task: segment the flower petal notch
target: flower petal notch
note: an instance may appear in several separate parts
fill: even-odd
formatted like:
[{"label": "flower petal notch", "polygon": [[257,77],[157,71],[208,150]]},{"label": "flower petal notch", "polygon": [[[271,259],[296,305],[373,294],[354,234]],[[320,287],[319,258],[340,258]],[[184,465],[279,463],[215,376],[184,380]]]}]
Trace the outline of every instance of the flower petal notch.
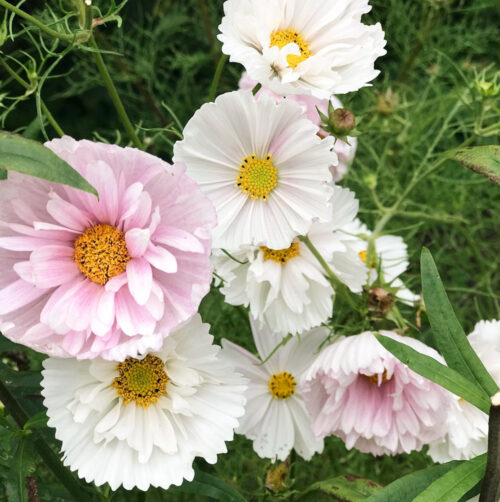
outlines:
[{"label": "flower petal notch", "polygon": [[126,489],[138,488],[146,491],[150,486],[166,488],[194,478],[193,465],[194,457],[201,457],[210,463],[216,463],[218,453],[226,453],[225,441],[230,441],[244,411],[246,380],[233,369],[216,345],[208,331],[208,325],[202,324],[198,314],[186,324],[166,337],[159,350],[117,363],[100,359],[79,361],[72,359],[49,358],[44,361],[42,391],[50,426],[55,428],[55,437],[61,441],[65,464],[88,482],[93,482],[98,486],[108,483],[113,491],[122,485]]},{"label": "flower petal notch", "polygon": [[280,95],[295,94],[307,94],[327,100],[332,94],[342,94],[358,90],[376,77],[379,73],[374,67],[375,60],[386,53],[384,33],[379,23],[369,26],[361,22],[362,15],[372,10],[367,0],[278,0],[271,2],[264,0],[227,0],[224,4],[224,16],[220,25],[218,38],[223,43],[222,52],[230,56],[230,61],[242,64],[252,79]]},{"label": "flower petal notch", "polygon": [[285,101],[277,104],[274,99],[264,95],[255,100],[250,91],[236,91],[221,95],[214,102],[203,105],[194,115],[184,129],[184,139],[174,145],[174,161],[186,163],[188,173],[200,186],[202,190],[213,202],[217,212],[218,224],[213,236],[213,245],[217,248],[235,249],[244,244],[263,245],[275,249],[287,248],[295,236],[307,233],[314,219],[326,220],[329,216],[329,199],[333,189],[325,182],[332,181],[329,166],[337,164],[337,156],[333,151],[333,138],[320,139],[317,135],[319,128],[303,116],[301,107],[293,101]]},{"label": "flower petal notch", "polygon": [[93,358],[98,356],[118,361],[162,345],[162,337],[194,315],[211,282],[210,249],[210,233],[216,222],[215,211],[210,201],[185,173],[185,167],[180,164],[169,165],[158,158],[138,150],[65,137],[48,142],[46,146],[73,167],[98,190],[99,197],[76,189],[13,173],[2,183],[0,239],[0,329],[10,339],[51,355],[62,357]]}]

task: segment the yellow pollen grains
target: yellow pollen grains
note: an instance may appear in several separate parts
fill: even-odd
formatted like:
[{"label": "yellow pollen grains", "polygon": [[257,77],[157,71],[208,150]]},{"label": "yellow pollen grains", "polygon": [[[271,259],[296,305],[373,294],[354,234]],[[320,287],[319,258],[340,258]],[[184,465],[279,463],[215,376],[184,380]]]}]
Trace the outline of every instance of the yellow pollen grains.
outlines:
[{"label": "yellow pollen grains", "polygon": [[260,246],[260,250],[263,254],[264,261],[268,260],[272,260],[278,263],[283,264],[289,260],[299,255],[299,242],[293,242],[289,248],[277,250],[268,248],[264,246]]},{"label": "yellow pollen grains", "polygon": [[294,29],[290,28],[289,29],[279,30],[272,33],[270,37],[270,46],[276,46],[281,49],[290,43],[295,43],[299,47],[300,55],[290,54],[287,57],[287,61],[290,68],[295,68],[300,63],[304,61],[313,55],[309,48],[310,43],[306,41],[302,35]]},{"label": "yellow pollen grains", "polygon": [[270,193],[277,185],[278,179],[278,169],[273,164],[270,154],[263,158],[260,158],[253,154],[243,159],[239,169],[236,181],[235,186],[239,188],[244,192],[248,194],[251,199],[258,199],[267,200]]},{"label": "yellow pollen grains", "polygon": [[126,269],[126,265],[131,258],[128,252],[126,245],[125,234],[113,226],[105,224],[99,224],[88,228],[75,240],[74,247],[75,249],[74,260],[82,273],[92,281],[99,284],[104,285],[112,278],[123,273]]},{"label": "yellow pollen grains", "polygon": [[146,408],[152,403],[156,403],[161,397],[166,395],[166,386],[169,379],[165,371],[163,361],[158,357],[149,354],[145,358],[141,360],[129,357],[117,365],[119,376],[114,379],[111,385],[115,388],[118,395],[123,398],[125,406],[133,401],[138,405]]},{"label": "yellow pollen grains", "polygon": [[[361,373],[360,372],[360,376],[367,381],[373,385],[378,386],[379,384],[379,374],[366,375]],[[381,384],[389,381],[393,378],[388,378],[387,376],[387,372],[388,371],[384,370],[381,376]]]},{"label": "yellow pollen grains", "polygon": [[[365,264],[367,264],[367,252],[368,251],[364,250],[358,253],[358,254],[360,258],[363,262]],[[371,263],[370,261],[369,267],[371,268],[375,268],[376,264],[376,257],[372,256]]]},{"label": "yellow pollen grains", "polygon": [[293,375],[287,372],[282,372],[273,374],[269,380],[268,385],[270,391],[272,395],[275,399],[286,399],[292,396],[295,392],[296,385],[296,381]]}]

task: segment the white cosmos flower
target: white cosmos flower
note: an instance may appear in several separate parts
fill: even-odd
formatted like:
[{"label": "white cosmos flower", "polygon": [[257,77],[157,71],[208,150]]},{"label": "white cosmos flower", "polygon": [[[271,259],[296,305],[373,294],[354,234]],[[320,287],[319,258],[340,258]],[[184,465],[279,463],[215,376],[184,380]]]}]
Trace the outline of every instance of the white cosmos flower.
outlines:
[{"label": "white cosmos flower", "polygon": [[288,247],[294,236],[307,233],[314,219],[327,220],[330,214],[329,200],[333,189],[326,182],[332,180],[328,166],[337,163],[337,157],[333,150],[333,138],[320,139],[317,135],[319,129],[304,116],[299,105],[291,100],[278,103],[268,96],[260,96],[256,101],[250,91],[236,91],[219,96],[214,103],[205,103],[195,114],[184,129],[184,139],[174,145],[174,158],[187,164],[187,172],[200,186],[202,190],[213,202],[218,216],[218,224],[213,234],[213,246],[217,248],[235,249],[244,244],[264,245],[277,250]]},{"label": "white cosmos flower", "polygon": [[[253,318],[265,323],[275,332],[296,334],[319,325],[332,315],[332,297],[335,293],[329,281],[325,278],[323,270],[317,259],[303,242],[295,238],[287,248],[275,250],[262,246],[246,246],[230,252],[232,258],[220,251],[215,251],[212,260],[218,276],[225,282],[221,289],[228,304],[249,306]],[[358,203],[352,191],[334,185],[333,191],[330,221],[324,223],[316,222],[312,226],[308,236],[313,244],[328,263],[338,278],[355,292],[360,292],[366,279],[367,270],[358,255],[363,243],[339,230],[345,225],[352,222],[358,210]]]},{"label": "white cosmos flower", "polygon": [[408,305],[413,305],[420,300],[420,296],[415,294],[406,288],[399,276],[405,272],[409,266],[407,246],[402,237],[394,235],[383,235],[374,239],[374,252],[370,259],[370,263],[367,263],[368,259],[368,240],[372,233],[366,226],[358,220],[355,220],[353,224],[346,227],[346,231],[353,235],[362,235],[364,239],[360,240],[363,244],[358,254],[359,258],[368,266],[368,277],[366,283],[370,286],[378,280],[383,284],[387,284],[396,290],[395,295],[396,299]]},{"label": "white cosmos flower", "polygon": [[245,379],[236,373],[208,333],[208,325],[202,324],[197,314],[192,320],[165,338],[163,347],[158,352],[150,353],[138,359],[129,358],[120,363],[98,359],[87,361],[50,358],[44,361],[42,391],[50,425],[55,428],[55,435],[62,443],[65,465],[76,471],[80,477],[99,486],[107,482],[114,491],[122,484],[127,490],[136,487],[146,491],[150,485],[167,489],[171,484],[180,485],[184,479],[192,480],[194,473],[192,465],[195,456],[203,457],[208,463],[215,463],[217,454],[226,452],[225,441],[233,439],[233,431],[244,412]]},{"label": "white cosmos flower", "polygon": [[253,441],[254,450],[260,457],[274,459],[285,460],[293,448],[304,459],[309,460],[314,453],[323,451],[323,441],[315,437],[312,431],[309,414],[304,404],[301,391],[298,385],[302,376],[312,362],[321,343],[326,339],[329,331],[325,328],[317,328],[299,337],[295,337],[279,348],[267,362],[261,364],[271,353],[280,340],[262,325],[252,322],[252,329],[255,342],[261,360],[246,350],[227,340],[222,340],[223,350],[236,367],[250,382],[246,393],[247,401],[244,417],[240,421],[240,425],[236,432],[243,434]]},{"label": "white cosmos flower", "polygon": [[[451,460],[466,460],[487,452],[488,430],[488,416],[466,401],[455,396],[455,404],[449,411],[447,419],[447,426],[448,432],[444,439],[430,445],[429,454],[435,462],[447,462]],[[494,320],[492,321],[479,321],[475,326],[473,332],[467,337],[470,343],[497,384],[500,384],[500,321]]]},{"label": "white cosmos flower", "polygon": [[367,0],[227,0],[224,4],[224,17],[221,21],[219,39],[223,44],[222,51],[230,56],[230,61],[242,64],[246,69],[250,77],[279,94],[311,94],[319,98],[327,98],[336,93],[341,94],[357,90],[375,78],[379,72],[373,68],[375,60],[386,53],[384,33],[380,25],[366,26],[361,21],[361,16],[371,10]]}]

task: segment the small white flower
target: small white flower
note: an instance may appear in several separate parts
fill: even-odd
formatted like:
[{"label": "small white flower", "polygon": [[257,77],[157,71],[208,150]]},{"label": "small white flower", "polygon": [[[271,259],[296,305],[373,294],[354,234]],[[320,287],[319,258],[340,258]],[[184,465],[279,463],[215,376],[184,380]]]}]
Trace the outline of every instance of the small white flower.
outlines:
[{"label": "small white flower", "polygon": [[[451,460],[468,460],[487,451],[488,416],[469,403],[455,396],[454,406],[449,410],[447,421],[448,433],[442,441],[438,441],[432,444],[429,449],[429,454],[435,462],[447,462]],[[500,385],[500,321],[494,320],[492,321],[479,321],[475,326],[473,332],[467,337],[470,343],[495,381]]]},{"label": "small white flower", "polygon": [[222,51],[230,56],[230,61],[242,64],[246,69],[250,77],[279,94],[311,94],[319,98],[328,98],[333,94],[341,94],[357,90],[375,78],[379,72],[374,69],[375,60],[386,53],[384,33],[380,25],[366,26],[361,21],[361,16],[371,10],[367,0],[227,0],[224,4],[224,17],[221,21],[219,38],[223,44]]},{"label": "small white flower", "polygon": [[150,485],[167,489],[171,484],[180,485],[184,479],[192,480],[194,475],[192,464],[195,456],[203,457],[208,463],[216,463],[217,454],[226,452],[225,442],[233,439],[233,431],[244,412],[245,379],[236,373],[208,333],[208,326],[201,323],[200,317],[196,315],[188,323],[165,338],[163,347],[158,352],[150,353],[138,359],[129,357],[120,363],[97,359],[90,361],[50,358],[44,361],[42,391],[50,426],[54,427],[56,438],[61,441],[65,465],[87,481],[100,485],[108,483],[114,491],[121,485],[128,490],[136,487],[146,491]]},{"label": "small white flower", "polygon": [[[290,333],[298,333],[319,325],[327,320],[332,314],[332,297],[335,293],[329,281],[325,278],[323,269],[317,259],[302,241],[294,239],[290,246],[280,250],[274,250],[263,246],[257,247],[247,246],[231,252],[236,261],[220,251],[213,254],[213,261],[217,274],[224,282],[221,292],[225,295],[226,303],[249,306],[252,317],[266,323],[273,331],[281,334]],[[352,223],[358,209],[358,203],[352,191],[334,185],[330,220],[325,223],[314,222],[308,235],[311,241],[330,266],[339,280],[347,285],[355,292],[360,292],[366,279],[367,269],[358,256],[362,245],[359,239],[355,239],[341,231],[342,226]]]},{"label": "small white flower", "polygon": [[246,394],[247,400],[244,417],[240,421],[240,425],[237,431],[253,441],[253,448],[259,456],[265,458],[285,460],[293,448],[304,459],[309,460],[314,453],[323,451],[323,441],[315,437],[312,432],[309,414],[304,404],[301,391],[298,385],[303,374],[311,364],[321,343],[326,339],[329,331],[325,328],[318,328],[288,341],[285,346],[279,348],[267,362],[261,364],[271,353],[280,340],[263,326],[253,322],[252,329],[257,349],[261,360],[237,345],[227,340],[222,341],[224,351],[239,371],[243,373],[250,381]]},{"label": "small white flower", "polygon": [[218,225],[213,234],[213,247],[235,249],[244,244],[264,245],[277,250],[288,247],[294,236],[307,233],[314,219],[327,220],[330,213],[329,201],[332,190],[326,181],[331,181],[329,166],[337,163],[337,156],[333,151],[333,138],[320,139],[317,135],[318,128],[303,116],[301,107],[291,100],[277,103],[266,95],[255,100],[250,91],[236,91],[219,96],[214,103],[203,104],[184,128],[184,139],[174,145],[174,158],[187,164],[187,172],[200,186],[202,190],[213,202],[218,215]]},{"label": "small white flower", "polygon": [[[398,290],[395,295],[396,299],[406,304],[411,306],[420,300],[420,296],[415,294],[406,288],[399,276],[405,272],[409,266],[407,246],[402,237],[393,235],[383,235],[374,239],[373,243],[374,245],[373,253],[369,259],[368,239],[371,235],[371,233],[364,224],[357,219],[353,225],[349,225],[346,230],[353,235],[359,234],[364,236],[363,245],[359,253],[359,257],[368,267],[368,272],[367,285],[371,285],[378,279],[384,284],[388,284],[392,288]],[[366,262],[370,259],[370,263]]]}]

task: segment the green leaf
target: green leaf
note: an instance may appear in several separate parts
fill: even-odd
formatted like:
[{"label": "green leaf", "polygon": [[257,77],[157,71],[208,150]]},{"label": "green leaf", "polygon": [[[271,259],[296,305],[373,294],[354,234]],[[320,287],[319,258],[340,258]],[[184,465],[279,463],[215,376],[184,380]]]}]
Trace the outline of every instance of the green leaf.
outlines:
[{"label": "green leaf", "polygon": [[0,168],[0,180],[4,180],[7,179],[7,170]]},{"label": "green leaf", "polygon": [[484,412],[488,414],[490,407],[490,400],[483,390],[475,385],[466,378],[456,371],[440,363],[432,357],[423,354],[404,344],[383,335],[376,334],[375,336],[384,347],[402,362],[415,372],[436,383],[469,402]]},{"label": "green leaf", "polygon": [[176,493],[187,493],[199,495],[225,502],[246,502],[246,499],[235,489],[230,485],[216,477],[201,471],[197,471],[194,480],[190,482],[185,482],[179,487],[173,487],[169,488],[169,492]]},{"label": "green leaf", "polygon": [[488,396],[492,396],[498,391],[498,387],[471,346],[456,316],[450,303],[431,254],[427,248],[422,248],[421,260],[422,286],[425,305],[432,329],[435,341],[448,366],[458,372],[466,378],[480,386]]},{"label": "green leaf", "polygon": [[477,485],[483,477],[485,472],[487,458],[487,454],[485,453],[456,467],[432,483],[414,499],[414,502],[426,502],[430,501],[437,502],[455,502]]},{"label": "green leaf", "polygon": [[6,487],[8,500],[13,500],[21,502],[28,502],[28,496],[26,483],[26,479],[29,474],[33,472],[35,464],[33,453],[33,445],[29,437],[25,437],[20,440],[10,469],[7,475]]},{"label": "green leaf", "polygon": [[416,496],[428,487],[432,483],[453,469],[466,462],[460,461],[453,461],[447,463],[435,465],[425,469],[417,471],[398,479],[374,495],[368,498],[365,502],[412,502]]},{"label": "green leaf", "polygon": [[15,134],[0,131],[0,169],[14,171],[46,180],[52,182],[67,185],[88,192],[97,196],[97,191],[75,170],[66,162],[40,143]]},{"label": "green leaf", "polygon": [[346,502],[358,502],[365,501],[367,497],[379,492],[383,487],[379,484],[369,479],[347,474],[315,483],[308,488],[304,494],[316,490],[324,493],[328,495],[332,495],[339,500]]},{"label": "green leaf", "polygon": [[487,146],[472,147],[457,151],[454,156],[455,159],[469,169],[486,177],[495,183],[500,185],[500,146],[491,145]]},{"label": "green leaf", "polygon": [[30,431],[38,429],[42,429],[47,426],[48,418],[45,410],[44,410],[30,417],[24,425],[23,429],[26,431]]}]

